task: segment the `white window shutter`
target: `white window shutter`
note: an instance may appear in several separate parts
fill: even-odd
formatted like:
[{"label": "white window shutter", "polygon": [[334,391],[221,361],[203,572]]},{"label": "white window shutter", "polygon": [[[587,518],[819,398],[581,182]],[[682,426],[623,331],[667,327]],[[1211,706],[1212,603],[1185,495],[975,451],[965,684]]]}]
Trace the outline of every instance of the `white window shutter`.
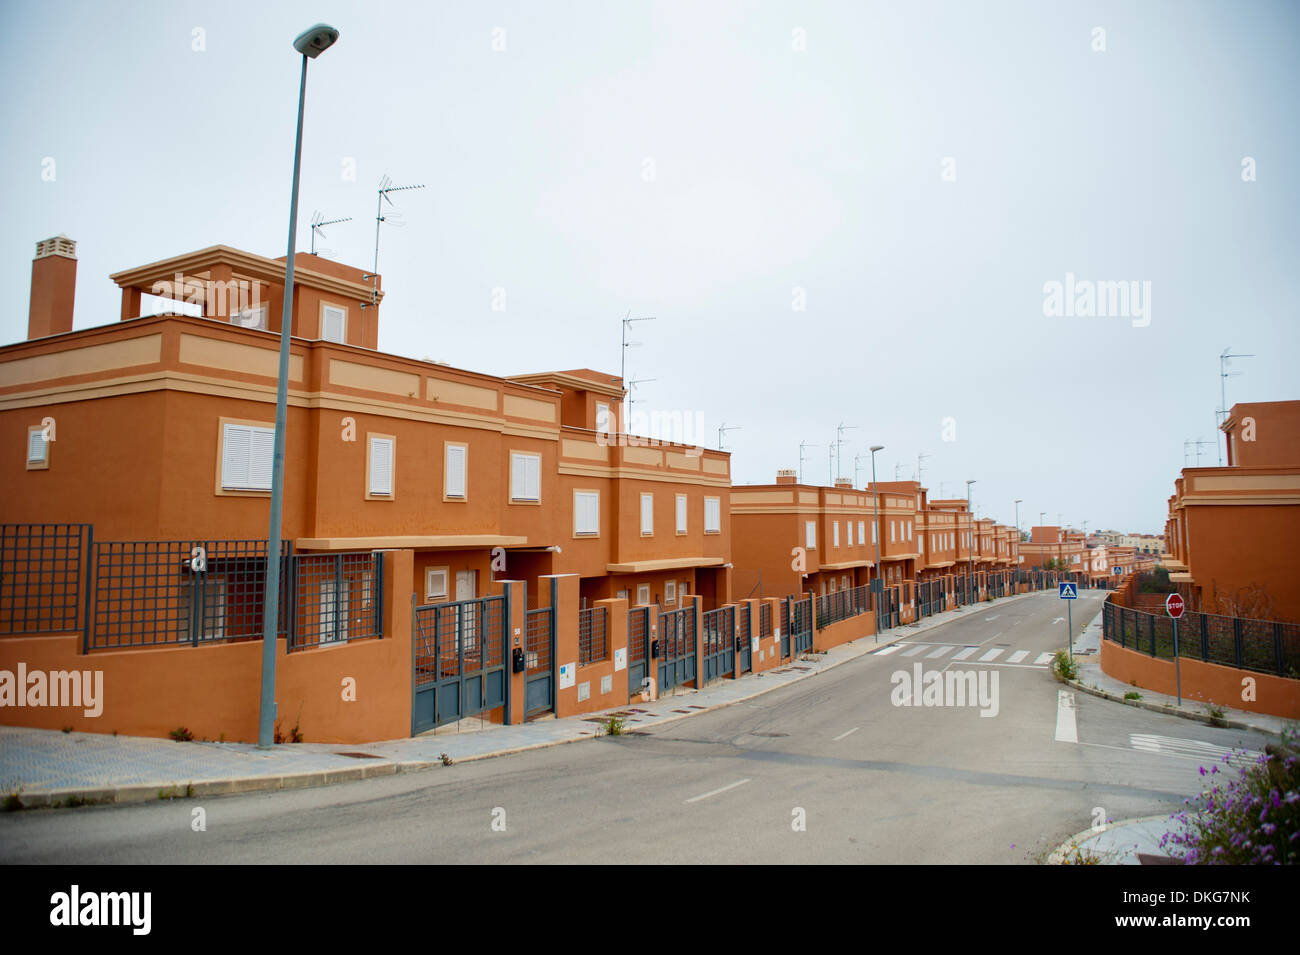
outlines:
[{"label": "white window shutter", "polygon": [[249,471],[251,440],[251,428],[227,423],[224,427],[223,443],[222,486],[228,488],[246,488],[249,484]]},{"label": "white window shutter", "polygon": [[528,485],[529,496],[531,500],[540,500],[540,457],[527,457]]},{"label": "white window shutter", "polygon": [[511,499],[522,499],[525,495],[525,485],[526,479],[524,467],[524,458],[520,455],[514,453],[511,457]]},{"label": "white window shutter", "polygon": [[370,437],[370,493],[378,495],[391,495],[393,490],[393,441],[388,438]]},{"label": "white window shutter", "polygon": [[446,463],[445,494],[449,497],[465,498],[466,494],[466,448],[459,446],[448,446],[446,450]]},{"label": "white window shutter", "polygon": [[653,496],[649,494],[643,494],[641,497],[641,534],[653,534]]},{"label": "white window shutter", "polygon": [[345,313],[343,309],[327,305],[322,308],[322,339],[330,342],[343,343],[345,334]]},{"label": "white window shutter", "polygon": [[676,529],[678,533],[685,533],[687,529],[687,499],[685,495],[678,495],[676,498]]},{"label": "white window shutter", "polygon": [[255,489],[264,490],[271,490],[274,456],[274,429],[251,428],[251,446],[249,456],[249,473],[248,486]]},{"label": "white window shutter", "polygon": [[720,532],[720,498],[705,498],[705,532]]},{"label": "white window shutter", "polygon": [[43,431],[38,428],[29,432],[28,463],[40,463],[46,461],[47,445]]}]

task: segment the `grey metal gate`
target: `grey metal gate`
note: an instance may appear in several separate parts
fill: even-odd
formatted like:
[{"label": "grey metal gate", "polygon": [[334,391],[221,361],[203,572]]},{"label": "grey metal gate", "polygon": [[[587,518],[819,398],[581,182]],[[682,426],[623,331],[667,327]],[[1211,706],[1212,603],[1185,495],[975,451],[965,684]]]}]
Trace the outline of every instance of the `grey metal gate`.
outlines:
[{"label": "grey metal gate", "polygon": [[507,704],[506,641],[507,600],[503,595],[416,607],[414,616],[413,668],[414,672],[412,727],[413,734]]},{"label": "grey metal gate", "polygon": [[704,658],[704,682],[732,674],[735,668],[735,606],[727,606],[704,612],[701,616],[701,633]]},{"label": "grey metal gate", "polygon": [[812,647],[812,596],[803,599],[790,602],[790,628],[792,653],[797,654],[809,651]]},{"label": "grey metal gate", "polygon": [[736,651],[736,676],[752,671],[752,622],[751,605],[747,603],[739,608],[737,616]]},{"label": "grey metal gate", "polygon": [[659,613],[658,666],[658,688],[661,693],[695,679],[697,663],[695,641],[695,609],[693,606]]},{"label": "grey metal gate", "polygon": [[526,663],[525,696],[525,719],[554,709],[556,678],[554,671],[555,655],[555,616],[553,607],[545,607],[526,611],[525,659]]},{"label": "grey metal gate", "polygon": [[790,629],[791,620],[790,613],[790,598],[786,597],[780,604],[780,650],[782,659],[788,658],[791,654]]},{"label": "grey metal gate", "polygon": [[630,608],[628,618],[628,682],[629,696],[642,691],[648,674],[647,665],[650,657],[649,644],[652,629],[650,616],[651,608],[647,606]]}]

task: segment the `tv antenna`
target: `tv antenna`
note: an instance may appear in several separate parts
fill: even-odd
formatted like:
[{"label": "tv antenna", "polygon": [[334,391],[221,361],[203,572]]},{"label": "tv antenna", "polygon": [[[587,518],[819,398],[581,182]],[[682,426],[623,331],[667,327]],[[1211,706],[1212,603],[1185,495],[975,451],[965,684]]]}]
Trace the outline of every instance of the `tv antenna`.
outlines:
[{"label": "tv antenna", "polygon": [[848,430],[856,430],[860,426],[848,426],[841,422],[836,429],[835,456],[835,478],[842,476],[841,471],[841,449],[843,444],[847,443],[843,438],[843,433]]},{"label": "tv antenna", "polygon": [[625,370],[627,350],[641,346],[642,342],[628,340],[627,334],[630,325],[636,322],[657,320],[655,316],[631,317],[630,310],[622,321],[622,340],[620,374],[620,382],[624,381],[626,374]]},{"label": "tv antenna", "polygon": [[[321,212],[317,211],[313,213],[311,224],[311,255],[317,255],[316,242],[317,235],[324,237],[324,227],[351,221],[352,217],[347,217],[325,220]],[[323,249],[320,251],[328,254],[331,250]]]},{"label": "tv antenna", "polygon": [[723,447],[723,440],[725,433],[735,430],[742,430],[741,426],[735,426],[727,427],[724,422],[718,429],[718,451],[726,450]]},{"label": "tv antenna", "polygon": [[804,450],[808,447],[817,447],[818,445],[810,443],[806,441],[801,441],[799,447],[799,483],[803,484],[803,465],[805,458]]},{"label": "tv antenna", "polygon": [[401,227],[406,224],[399,213],[392,212],[385,216],[383,208],[385,202],[392,206],[391,193],[425,188],[423,184],[413,184],[395,187],[386,173],[380,180],[377,199],[376,232],[373,274],[363,277],[372,281],[372,304],[377,303],[377,287],[380,229],[381,225],[386,221],[395,227]]},{"label": "tv antenna", "polygon": [[623,430],[627,433],[631,433],[630,428],[631,407],[635,404],[635,400],[632,396],[632,390],[641,384],[655,381],[655,379],[633,379],[627,383],[628,389],[628,394],[627,401],[629,422],[625,422],[625,426]]},{"label": "tv antenna", "polygon": [[933,455],[927,453],[918,453],[917,458],[917,477],[916,479],[918,484],[922,483],[923,469],[923,460]]},{"label": "tv antenna", "polygon": [[[1252,354],[1231,354],[1230,347],[1225,349],[1219,357],[1220,363],[1221,393],[1221,406],[1219,410],[1220,417],[1217,419],[1216,426],[1220,426],[1227,419],[1228,409],[1226,402],[1226,377],[1240,376],[1241,372],[1227,372],[1227,366],[1233,358],[1240,358],[1257,357]],[[1215,441],[1219,446],[1219,465],[1222,466],[1222,443]]]}]

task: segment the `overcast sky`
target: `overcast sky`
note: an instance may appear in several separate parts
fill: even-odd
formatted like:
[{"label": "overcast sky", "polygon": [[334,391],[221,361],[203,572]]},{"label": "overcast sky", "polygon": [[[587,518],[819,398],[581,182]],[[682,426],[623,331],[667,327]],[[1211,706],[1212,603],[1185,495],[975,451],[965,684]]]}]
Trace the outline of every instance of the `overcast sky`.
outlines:
[{"label": "overcast sky", "polygon": [[[117,320],[120,296],[108,273],[219,243],[270,256],[284,255],[298,75],[293,36],[321,19],[342,35],[309,69],[298,249],[306,249],[312,212],[354,220],[326,231],[332,257],[366,269],[372,264],[378,179],[427,187],[395,197],[404,227],[383,227],[380,349],[500,375],[582,366],[619,373],[621,317],[646,315],[627,365],[643,407],[702,419],[708,446],[725,421],[735,483],[770,482],[808,440],[805,480],[823,483],[836,424],[847,423],[842,474],[875,442],[879,478],[913,477],[919,452],[932,497],[961,495],[969,478],[982,515],[1032,525],[1041,513],[1089,528],[1159,533],[1188,439],[1206,439],[1201,464],[1216,464],[1219,353],[1227,346],[1258,357],[1235,361],[1227,401],[1297,399],[1300,146],[1300,4],[1257,2],[671,3],[537,0],[527,3],[6,3],[0,33],[3,342],[24,338],[34,242],[62,232],[78,241],[77,329]],[[1050,286],[1089,282],[1137,282],[1126,315],[1051,314]]]}]

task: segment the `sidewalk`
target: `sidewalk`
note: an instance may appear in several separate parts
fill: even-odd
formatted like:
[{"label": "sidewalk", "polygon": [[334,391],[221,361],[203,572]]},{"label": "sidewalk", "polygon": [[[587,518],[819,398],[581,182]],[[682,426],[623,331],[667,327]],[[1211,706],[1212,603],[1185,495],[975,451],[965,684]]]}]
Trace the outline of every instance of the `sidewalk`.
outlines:
[{"label": "sidewalk", "polygon": [[[1081,864],[1136,865],[1144,864],[1139,855],[1170,859],[1168,851],[1160,846],[1162,838],[1178,825],[1168,814],[1121,821],[1104,826],[1098,830],[1089,829],[1075,835],[1056,848],[1047,859],[1048,865]],[[1174,861],[1165,864],[1181,864]]]},{"label": "sidewalk", "polygon": [[5,797],[17,793],[23,808],[146,801],[156,799],[310,787],[428,769],[450,762],[464,762],[578,741],[604,734],[606,718],[613,713],[625,714],[625,733],[660,725],[752,698],[814,676],[896,642],[950,623],[970,612],[986,612],[989,607],[1034,596],[1026,593],[950,611],[873,636],[865,636],[821,654],[807,653],[772,671],[714,682],[700,690],[686,690],[652,703],[631,703],[627,707],[558,720],[537,721],[518,726],[482,724],[487,728],[468,730],[464,720],[460,732],[436,731],[413,738],[365,744],[284,744],[264,751],[249,743],[189,742],[0,726],[0,790]]}]

